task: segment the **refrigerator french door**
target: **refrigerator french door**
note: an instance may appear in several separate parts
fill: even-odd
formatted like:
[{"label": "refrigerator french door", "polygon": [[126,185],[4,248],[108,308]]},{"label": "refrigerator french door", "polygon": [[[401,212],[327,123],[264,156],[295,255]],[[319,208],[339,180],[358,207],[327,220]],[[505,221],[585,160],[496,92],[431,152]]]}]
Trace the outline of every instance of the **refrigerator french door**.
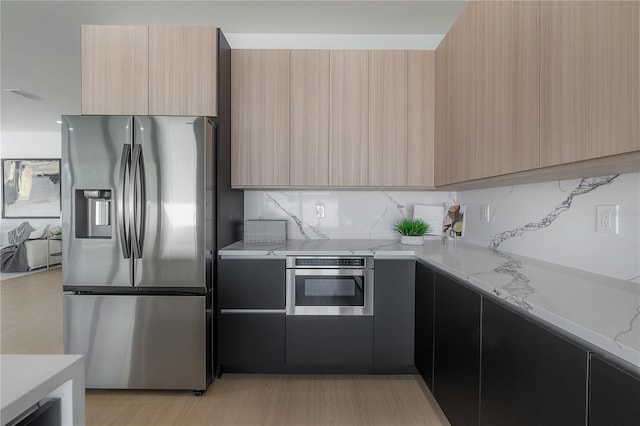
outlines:
[{"label": "refrigerator french door", "polygon": [[215,126],[207,117],[106,116],[63,116],[63,134],[62,159],[64,334],[65,353],[79,353],[85,355],[86,383],[89,388],[172,389],[204,390],[211,379],[210,332],[212,261],[214,234],[215,172]]}]

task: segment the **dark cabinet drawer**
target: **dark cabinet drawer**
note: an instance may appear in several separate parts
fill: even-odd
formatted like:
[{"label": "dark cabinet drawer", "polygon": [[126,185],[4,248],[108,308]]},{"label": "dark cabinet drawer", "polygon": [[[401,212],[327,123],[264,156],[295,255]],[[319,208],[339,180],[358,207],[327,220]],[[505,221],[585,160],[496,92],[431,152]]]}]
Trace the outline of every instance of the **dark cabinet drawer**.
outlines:
[{"label": "dark cabinet drawer", "polygon": [[350,365],[363,366],[372,365],[373,331],[373,317],[367,316],[286,316],[286,365],[327,365],[346,366]]},{"label": "dark cabinet drawer", "polygon": [[637,426],[640,422],[640,377],[630,374],[596,355],[591,354],[590,367],[589,426],[606,426],[610,425],[623,426]]},{"label": "dark cabinet drawer", "polygon": [[433,384],[434,396],[452,424],[458,426],[472,425],[477,426],[479,418],[480,350],[480,323],[481,295],[441,274],[436,273],[435,296],[435,346]]},{"label": "dark cabinet drawer", "polygon": [[223,367],[224,371],[229,372],[237,371],[246,372],[263,372],[276,371],[285,365],[285,314],[250,314],[235,313],[218,315],[218,344],[219,362]]},{"label": "dark cabinet drawer", "polygon": [[416,270],[415,301],[415,365],[429,388],[433,391],[433,366],[434,344],[434,311],[435,289],[435,272],[431,269],[419,263],[418,262]]},{"label": "dark cabinet drawer", "polygon": [[274,260],[240,259],[222,259],[219,263],[217,288],[218,308],[223,309],[285,309],[285,261],[281,259]]},{"label": "dark cabinet drawer", "polygon": [[[587,366],[588,352],[584,349],[532,321],[493,301],[483,298],[481,417],[480,424],[489,426],[503,424],[532,425],[584,425],[586,420],[587,380]],[[614,421],[607,424],[621,424]]]},{"label": "dark cabinet drawer", "polygon": [[414,311],[415,299],[415,260],[377,260],[375,266],[374,322],[374,346],[373,361],[376,366],[403,367],[409,368],[414,365],[414,329],[415,315]]}]

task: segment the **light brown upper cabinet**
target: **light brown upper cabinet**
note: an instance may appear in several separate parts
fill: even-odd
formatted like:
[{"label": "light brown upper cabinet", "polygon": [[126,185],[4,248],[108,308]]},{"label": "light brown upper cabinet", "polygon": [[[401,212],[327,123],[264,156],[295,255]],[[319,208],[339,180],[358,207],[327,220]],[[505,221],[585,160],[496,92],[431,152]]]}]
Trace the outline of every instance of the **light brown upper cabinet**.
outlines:
[{"label": "light brown upper cabinet", "polygon": [[476,32],[476,2],[470,2],[459,17],[436,50],[436,108],[440,111],[436,111],[435,178],[436,186],[471,180],[473,176],[475,149],[475,42]]},{"label": "light brown upper cabinet", "polygon": [[144,115],[148,114],[148,26],[139,26],[83,25],[81,29],[82,57],[82,96],[81,108],[82,114],[104,115],[115,114],[131,115],[135,114]]},{"label": "light brown upper cabinet", "polygon": [[539,87],[539,3],[534,1],[480,2],[476,6],[476,31],[475,44],[476,48],[475,97],[475,164],[473,178],[480,178],[538,168],[539,134]]},{"label": "light brown upper cabinet", "polygon": [[217,116],[217,27],[180,27],[150,26],[149,31],[149,114],[154,115],[196,115]]},{"label": "light brown upper cabinet", "polygon": [[407,52],[399,50],[375,51],[369,51],[369,147],[368,182],[369,186],[406,186],[407,182]]},{"label": "light brown upper cabinet", "polygon": [[329,50],[291,50],[291,63],[290,148],[290,186],[328,186],[329,180]]},{"label": "light brown upper cabinet", "polygon": [[231,64],[232,88],[232,186],[289,186],[289,133],[290,91],[290,50],[232,50]]},{"label": "light brown upper cabinet", "polygon": [[434,126],[435,90],[435,51],[407,51],[407,57],[408,76],[407,81],[408,102],[407,111],[407,186],[416,187],[434,187]]},{"label": "light brown upper cabinet", "polygon": [[540,3],[541,42],[540,49],[541,80],[540,85],[540,154],[541,166],[547,166],[640,150],[640,32],[640,3],[636,1],[612,1],[548,2]]},{"label": "light brown upper cabinet", "polygon": [[369,114],[369,79],[368,52],[356,50],[330,51],[330,82],[329,161],[329,185],[334,186],[368,186]]},{"label": "light brown upper cabinet", "polygon": [[196,115],[217,116],[217,28],[208,27],[120,26],[86,25],[82,27],[82,114],[145,115]]}]

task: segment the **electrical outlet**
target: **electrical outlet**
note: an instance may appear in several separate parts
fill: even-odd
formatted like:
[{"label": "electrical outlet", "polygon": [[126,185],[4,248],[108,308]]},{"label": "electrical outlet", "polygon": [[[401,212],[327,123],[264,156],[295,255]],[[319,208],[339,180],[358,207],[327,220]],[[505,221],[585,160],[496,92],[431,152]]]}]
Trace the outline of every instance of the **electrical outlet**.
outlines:
[{"label": "electrical outlet", "polygon": [[325,218],[325,205],[319,202],[316,205],[316,216],[318,219]]},{"label": "electrical outlet", "polygon": [[618,215],[619,205],[597,205],[597,215],[596,219],[597,223],[597,232],[599,233],[618,234]]},{"label": "electrical outlet", "polygon": [[481,222],[489,223],[491,219],[490,212],[490,205],[481,205],[481,219],[480,217]]}]

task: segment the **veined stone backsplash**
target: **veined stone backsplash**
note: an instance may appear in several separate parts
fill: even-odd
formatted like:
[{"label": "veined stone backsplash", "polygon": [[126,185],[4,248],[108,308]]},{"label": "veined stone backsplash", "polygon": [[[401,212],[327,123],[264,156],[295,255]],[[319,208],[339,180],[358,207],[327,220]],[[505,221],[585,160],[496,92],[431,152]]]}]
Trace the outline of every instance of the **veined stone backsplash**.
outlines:
[{"label": "veined stone backsplash", "polygon": [[[457,192],[457,198],[460,203],[467,205],[465,241],[487,247],[493,246],[501,250],[625,280],[633,280],[640,283],[640,173],[624,174],[623,175],[570,180]],[[596,232],[596,205],[619,205],[619,231],[617,235]],[[491,222],[481,222],[481,206],[489,204],[491,209]]]},{"label": "veined stone backsplash", "polygon": [[[393,227],[403,216],[412,217],[414,204],[439,205],[457,203],[466,204],[466,220],[464,241],[486,247],[496,246],[498,249],[600,274],[640,283],[640,173],[615,176],[569,180],[458,192],[422,191],[245,191],[245,219],[288,219],[288,239],[400,239]],[[596,205],[619,205],[619,235],[596,233]],[[481,222],[481,205],[491,205],[490,223]],[[325,218],[316,219],[316,204],[324,204]]]},{"label": "veined stone backsplash", "polygon": [[[403,217],[412,217],[414,204],[441,205],[445,203],[453,203],[454,193],[433,191],[429,192],[385,191],[245,191],[245,219],[288,219],[287,238],[292,239],[399,239],[399,234],[392,228]],[[320,219],[316,218],[316,206],[319,204],[324,206],[325,218]]]}]

